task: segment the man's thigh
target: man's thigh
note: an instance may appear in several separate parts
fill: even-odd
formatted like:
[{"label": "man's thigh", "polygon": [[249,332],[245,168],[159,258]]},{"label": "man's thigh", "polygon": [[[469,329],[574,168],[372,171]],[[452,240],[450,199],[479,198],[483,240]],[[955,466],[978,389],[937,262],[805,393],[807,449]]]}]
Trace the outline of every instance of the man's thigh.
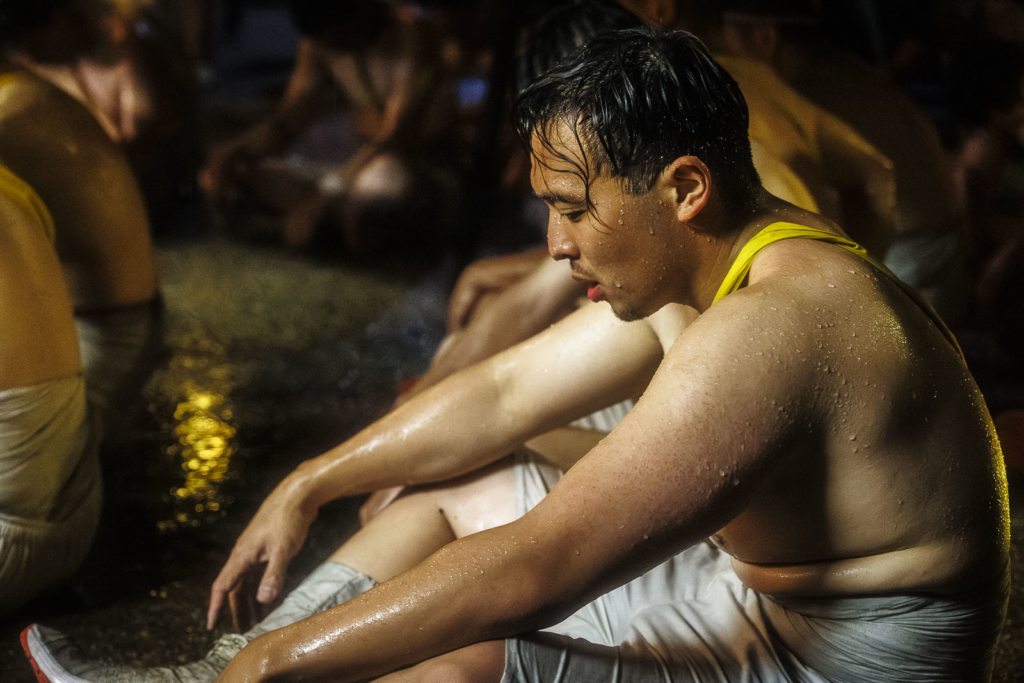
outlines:
[{"label": "man's thigh", "polygon": [[499,683],[502,679],[505,663],[505,641],[490,641],[472,645],[431,659],[403,670],[376,679],[376,683]]}]

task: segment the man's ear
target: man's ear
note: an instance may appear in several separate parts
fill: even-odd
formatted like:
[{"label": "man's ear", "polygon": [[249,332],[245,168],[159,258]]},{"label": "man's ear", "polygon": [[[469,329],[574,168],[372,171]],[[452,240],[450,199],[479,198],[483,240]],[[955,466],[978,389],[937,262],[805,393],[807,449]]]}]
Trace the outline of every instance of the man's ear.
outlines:
[{"label": "man's ear", "polygon": [[681,222],[691,222],[708,204],[712,187],[712,178],[706,165],[699,158],[692,156],[685,156],[677,159],[663,171],[660,182],[670,195],[677,219]]}]

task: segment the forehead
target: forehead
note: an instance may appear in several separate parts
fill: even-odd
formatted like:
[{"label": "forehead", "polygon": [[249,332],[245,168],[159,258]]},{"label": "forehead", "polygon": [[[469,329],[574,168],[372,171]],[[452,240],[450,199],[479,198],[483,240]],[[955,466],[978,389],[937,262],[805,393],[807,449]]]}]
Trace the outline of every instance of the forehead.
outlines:
[{"label": "forehead", "polygon": [[567,194],[578,195],[581,202],[587,187],[595,178],[584,178],[584,174],[592,168],[592,162],[588,163],[588,159],[581,145],[581,141],[571,126],[562,119],[547,126],[544,130],[534,133],[531,142],[531,155],[532,159],[531,182],[536,193],[544,199],[551,195],[563,196]]}]

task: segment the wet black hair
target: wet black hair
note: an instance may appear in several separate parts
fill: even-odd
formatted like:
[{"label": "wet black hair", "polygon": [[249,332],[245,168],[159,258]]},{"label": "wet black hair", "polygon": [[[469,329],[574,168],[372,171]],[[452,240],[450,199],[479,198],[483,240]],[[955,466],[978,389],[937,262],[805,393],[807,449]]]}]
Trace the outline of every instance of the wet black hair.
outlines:
[{"label": "wet black hair", "polygon": [[548,72],[572,54],[589,40],[597,35],[616,30],[643,26],[643,22],[635,15],[618,3],[611,0],[580,0],[555,8],[543,16],[528,34],[518,61],[517,78],[517,91],[521,92],[538,77]]},{"label": "wet black hair", "polygon": [[0,0],[0,44],[6,45],[18,42],[32,33],[47,26],[53,19],[56,12],[72,4],[74,0]]},{"label": "wet black hair", "polygon": [[340,27],[345,27],[355,40],[375,36],[387,23],[390,17],[390,10],[388,4],[382,0],[288,0],[288,6],[293,22],[301,34],[313,38],[319,38]]},{"label": "wet black hair", "polygon": [[[534,139],[557,158],[569,164],[588,189],[593,179],[603,173],[620,178],[627,193],[637,196],[650,190],[661,172],[679,156],[694,155],[706,164],[730,212],[735,216],[755,210],[760,194],[761,182],[754,167],[748,135],[749,115],[745,100],[736,82],[710,55],[705,46],[693,34],[648,28],[622,30],[597,36],[556,69],[539,78],[521,94],[516,106],[516,128],[528,149]],[[556,152],[550,137],[557,121],[569,124],[584,154],[578,159]],[[588,192],[587,205],[593,209]]]}]

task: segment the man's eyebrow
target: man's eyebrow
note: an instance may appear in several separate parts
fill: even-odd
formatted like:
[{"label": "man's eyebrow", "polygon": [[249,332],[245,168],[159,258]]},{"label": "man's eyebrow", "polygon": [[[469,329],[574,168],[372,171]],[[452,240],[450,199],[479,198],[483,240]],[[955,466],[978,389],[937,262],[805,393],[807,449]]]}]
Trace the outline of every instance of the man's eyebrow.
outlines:
[{"label": "man's eyebrow", "polygon": [[580,195],[575,195],[565,194],[552,190],[548,190],[542,193],[536,193],[539,198],[549,204],[559,203],[570,204],[578,204],[583,203],[584,197]]}]

